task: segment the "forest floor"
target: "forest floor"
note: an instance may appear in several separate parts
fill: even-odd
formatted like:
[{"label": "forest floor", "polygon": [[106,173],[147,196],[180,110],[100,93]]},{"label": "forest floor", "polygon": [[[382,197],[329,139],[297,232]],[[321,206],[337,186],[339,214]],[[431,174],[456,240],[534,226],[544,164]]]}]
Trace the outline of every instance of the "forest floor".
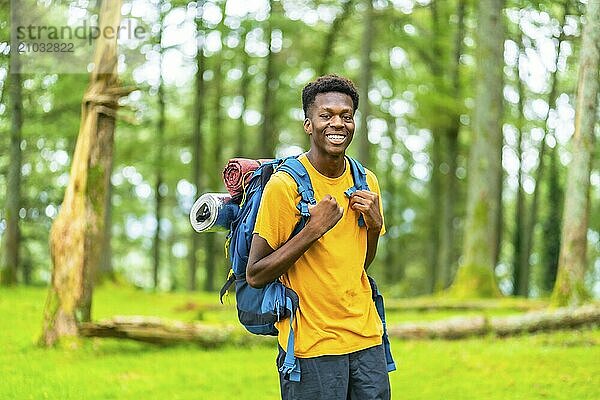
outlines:
[{"label": "forest floor", "polygon": [[[279,398],[275,361],[275,342],[238,348],[231,346],[207,350],[188,345],[165,347],[114,339],[84,339],[76,346],[64,346],[53,349],[43,349],[34,345],[40,333],[46,289],[18,287],[0,290],[0,399],[55,399],[59,400],[116,399],[205,399],[266,400]],[[592,400],[600,397],[600,328],[531,335],[505,339],[487,337],[456,341],[408,341],[392,340],[392,347],[398,370],[390,374],[393,399],[429,400],[446,399],[524,400],[547,399]],[[217,294],[155,293],[108,285],[96,289],[93,310],[94,321],[118,315],[138,315],[157,316],[191,322],[201,320],[207,323],[235,323],[236,315],[234,305],[218,306]],[[432,320],[461,315],[482,314],[475,311],[392,312],[387,316],[390,324],[406,321]],[[487,315],[507,315],[516,311],[499,310],[486,311]]]}]

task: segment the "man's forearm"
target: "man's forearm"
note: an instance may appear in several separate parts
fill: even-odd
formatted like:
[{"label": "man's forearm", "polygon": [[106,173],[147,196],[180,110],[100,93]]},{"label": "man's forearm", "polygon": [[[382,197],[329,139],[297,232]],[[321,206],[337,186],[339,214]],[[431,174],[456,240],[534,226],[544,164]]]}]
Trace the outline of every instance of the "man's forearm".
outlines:
[{"label": "man's forearm", "polygon": [[267,246],[271,253],[262,257],[258,253],[256,258],[251,254],[249,258],[246,274],[246,281],[253,287],[263,287],[268,283],[277,279],[283,274],[309,249],[312,244],[318,240],[320,236],[311,230],[307,226],[278,249],[274,250],[267,245],[264,239],[255,234],[253,238],[252,247],[256,246],[255,241],[264,241],[263,246]]},{"label": "man's forearm", "polygon": [[379,238],[381,230],[374,230],[367,229],[367,251],[364,266],[364,268],[366,271],[374,259],[376,254],[378,243]]}]

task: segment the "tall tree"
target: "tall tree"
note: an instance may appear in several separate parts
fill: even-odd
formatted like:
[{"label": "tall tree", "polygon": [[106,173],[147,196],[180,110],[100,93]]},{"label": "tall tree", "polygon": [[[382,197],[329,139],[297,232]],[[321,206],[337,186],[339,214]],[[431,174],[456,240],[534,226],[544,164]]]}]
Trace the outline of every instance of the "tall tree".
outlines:
[{"label": "tall tree", "polygon": [[[214,66],[214,79],[215,87],[213,119],[212,123],[214,148],[213,148],[211,164],[215,166],[215,170],[219,171],[222,165],[223,133],[223,120],[222,109],[220,106],[223,84],[221,57],[217,54]],[[217,251],[217,234],[213,233],[208,233],[205,239],[206,245],[206,254],[205,261],[206,275],[204,283],[204,290],[211,291],[215,290],[214,283],[216,265],[221,263],[216,260],[221,256],[221,252]],[[219,179],[220,175],[218,173],[211,176],[211,189],[216,191],[219,184]]]},{"label": "tall tree", "polygon": [[244,119],[244,114],[248,107],[249,101],[249,90],[251,81],[251,77],[248,70],[251,62],[250,57],[246,50],[247,36],[247,30],[243,23],[241,26],[241,32],[242,40],[240,45],[242,61],[241,67],[242,73],[240,88],[240,96],[242,100],[242,105],[236,133],[237,140],[236,145],[236,156],[244,156],[247,151],[248,152],[246,139],[247,133],[247,128]]},{"label": "tall tree", "polygon": [[264,37],[267,43],[268,52],[266,58],[266,64],[264,85],[263,92],[263,116],[261,133],[262,145],[260,157],[274,157],[277,138],[275,127],[275,120],[276,88],[278,83],[277,78],[277,74],[275,68],[275,54],[272,48],[272,37],[274,21],[274,17],[276,13],[276,4],[275,0],[269,0],[269,4],[270,8],[269,15],[266,21]]},{"label": "tall tree", "polygon": [[[548,149],[547,140],[550,128],[548,123],[551,109],[555,109],[558,89],[558,67],[550,74],[550,91],[548,95],[548,109],[545,119],[545,128],[538,152],[539,160],[535,175],[535,186],[532,198],[527,212],[523,212],[521,216],[517,216],[517,226],[520,226],[520,241],[518,249],[516,249],[513,281],[514,283],[513,293],[523,296],[527,296],[529,291],[530,258],[534,243],[534,230],[538,220],[539,200],[545,171],[546,153]],[[566,0],[563,4],[559,27],[560,31],[556,46],[554,65],[557,66],[560,54],[561,45],[565,39],[564,27],[570,2]],[[546,227],[549,231],[560,232],[560,226],[555,224],[560,221],[561,209],[550,210],[552,225]],[[551,242],[549,237],[545,236],[546,240],[542,246],[551,248],[556,247],[559,241]],[[558,184],[557,176],[550,176],[548,183],[554,185]],[[557,200],[556,196],[560,196],[560,191],[552,194],[553,200]],[[558,172],[556,165],[549,173],[554,173]],[[556,146],[549,151],[556,153]],[[544,268],[551,267],[547,264],[542,264]],[[559,203],[549,203],[558,206]],[[523,115],[521,106],[520,114]]]},{"label": "tall tree", "polygon": [[[391,227],[396,225],[398,220],[397,216],[399,208],[395,198],[397,189],[396,178],[397,171],[390,164],[384,173],[384,192],[386,196],[385,213],[385,220],[386,226]],[[384,271],[385,281],[390,284],[400,281],[404,278],[404,269],[397,257],[398,251],[398,246],[391,245],[391,240],[390,233],[388,233],[387,241],[390,245],[385,246],[385,261],[386,267]],[[397,147],[396,130],[396,118],[389,114],[386,115],[387,129],[387,134],[390,140],[390,153],[393,154]],[[391,156],[389,158],[391,163]]]},{"label": "tall tree", "polygon": [[161,231],[162,225],[161,221],[164,198],[163,192],[165,183],[163,177],[164,142],[166,118],[166,111],[165,92],[163,76],[163,52],[162,39],[164,27],[164,14],[162,10],[163,2],[161,1],[157,4],[159,15],[159,30],[157,40],[159,51],[158,64],[159,62],[158,72],[157,95],[158,117],[156,123],[156,152],[154,165],[155,177],[155,212],[156,228],[154,234],[152,252],[153,250],[153,287],[157,290],[159,283],[160,262],[161,254]]},{"label": "tall tree", "polygon": [[460,128],[461,91],[460,76],[460,57],[463,51],[465,0],[460,0],[455,4],[456,28],[452,29],[449,4],[436,1],[431,2],[429,6],[432,37],[431,49],[432,53],[428,58],[427,65],[432,75],[432,81],[439,100],[434,102],[433,114],[430,119],[432,133],[431,154],[430,205],[429,216],[430,220],[429,231],[430,236],[429,267],[430,274],[429,291],[442,290],[448,286],[453,262],[454,234],[454,218],[456,179],[456,170],[458,151],[458,136]]},{"label": "tall tree", "polygon": [[499,292],[494,278],[495,254],[498,243],[497,234],[497,221],[500,205],[500,189],[502,138],[503,82],[503,50],[504,46],[503,7],[503,0],[483,0],[479,2],[477,36],[478,44],[476,57],[477,61],[476,94],[472,133],[473,137],[469,157],[467,207],[463,253],[463,259],[451,288],[452,294],[459,297],[484,297],[497,296]]},{"label": "tall tree", "polygon": [[[212,57],[214,74],[213,78],[214,86],[212,123],[211,123],[213,147],[210,159],[210,170],[215,171],[221,171],[223,167],[224,124],[223,107],[221,107],[221,100],[224,95],[223,91],[224,87],[223,65],[223,49]],[[216,233],[209,233],[204,237],[205,245],[205,265],[206,275],[204,283],[204,291],[212,291],[215,289],[214,284],[215,273],[217,265],[221,265],[222,257],[222,252],[218,251],[218,243],[222,243]],[[221,39],[222,41],[226,34],[225,15],[225,11],[226,1],[222,1],[221,10],[222,18],[217,28],[221,33]],[[212,191],[217,191],[220,184],[220,173],[212,173],[210,176],[210,187]]]},{"label": "tall tree", "polygon": [[[204,74],[206,70],[206,58],[204,54],[204,33],[202,29],[201,11],[199,11],[196,19],[197,45],[195,83],[194,106],[194,120],[192,140],[193,145],[192,174],[192,181],[196,188],[196,195],[199,196],[202,192],[204,188],[204,183],[202,177],[203,162],[205,155],[205,143],[203,139],[203,133],[202,124],[204,119],[205,111],[204,101],[205,95],[205,85]],[[188,281],[187,286],[190,291],[196,291],[196,282],[197,260],[198,252],[201,246],[201,236],[191,230],[191,249],[188,256]]]},{"label": "tall tree", "polygon": [[552,296],[552,303],[557,306],[576,305],[586,300],[589,295],[586,290],[584,280],[587,258],[587,234],[590,204],[589,196],[591,171],[595,140],[595,128],[597,116],[599,86],[600,48],[600,0],[589,0],[586,13],[586,22],[583,32],[575,118],[575,131],[572,139],[572,160],[568,170],[567,188],[563,214],[562,236],[557,279]]},{"label": "tall tree", "polygon": [[374,13],[373,0],[364,0],[366,7],[364,14],[362,37],[360,55],[361,65],[359,82],[360,112],[360,119],[358,135],[359,143],[359,159],[366,165],[373,169],[375,167],[371,162],[371,148],[368,137],[368,121],[371,112],[368,94],[373,74],[373,65],[371,57],[371,53],[373,48],[374,26]]},{"label": "tall tree", "polygon": [[317,75],[320,76],[324,75],[329,72],[330,66],[330,62],[334,53],[334,49],[336,40],[339,36],[339,33],[344,23],[348,19],[354,5],[354,0],[344,0],[342,7],[342,11],[336,17],[332,23],[325,37],[319,64],[317,70]]},{"label": "tall tree", "polygon": [[529,278],[529,263],[524,261],[525,256],[524,241],[524,234],[526,234],[525,196],[523,185],[524,175],[523,163],[524,119],[525,90],[520,75],[520,62],[523,49],[523,39],[520,25],[521,19],[520,17],[517,24],[518,33],[516,40],[518,50],[516,55],[515,66],[516,71],[517,89],[519,96],[517,114],[517,147],[516,151],[519,161],[517,175],[517,187],[515,217],[515,225],[513,237],[514,256],[513,261],[513,295],[527,296],[528,292]]},{"label": "tall tree", "polygon": [[559,174],[560,164],[558,160],[558,144],[549,149],[548,177],[545,196],[547,200],[546,202],[549,206],[546,211],[546,215],[542,222],[542,228],[544,240],[542,244],[541,257],[542,273],[541,286],[543,293],[551,293],[556,280],[560,250],[561,236],[562,207],[564,196],[564,190],[560,180]]},{"label": "tall tree", "polygon": [[[110,38],[102,34],[97,40],[94,58],[94,68],[90,77],[90,83],[83,97],[80,129],[71,168],[70,179],[59,214],[53,224],[50,234],[50,244],[53,267],[51,284],[46,303],[41,344],[52,345],[63,337],[77,336],[77,323],[90,320],[93,284],[93,274],[99,262],[100,243],[103,237],[104,221],[104,204],[109,177],[108,173],[113,153],[113,143],[118,99],[131,91],[119,87],[117,71],[117,37]],[[121,0],[102,2],[100,13],[100,28],[103,33],[107,27],[117,32],[120,22]]]},{"label": "tall tree", "polygon": [[[458,183],[457,178],[457,161],[459,152],[460,113],[462,106],[450,113],[450,121],[442,135],[445,150],[444,155],[444,162],[447,166],[447,174],[445,174],[442,189],[443,198],[442,203],[442,222],[440,226],[439,253],[437,260],[437,275],[436,290],[446,289],[451,283],[452,273],[452,267],[455,263],[456,258],[455,249],[457,242],[455,232],[456,204]],[[454,39],[453,52],[451,59],[450,74],[450,90],[454,97],[462,102],[463,91],[461,83],[461,74],[460,59],[463,52],[463,46],[465,35],[465,26],[466,0],[458,0],[456,9],[457,23]]]},{"label": "tall tree", "polygon": [[[19,55],[16,43],[10,47],[10,76],[8,80],[11,124],[10,131],[10,161],[8,171],[5,211],[6,225],[2,247],[0,270],[0,283],[7,285],[13,285],[17,283],[17,274],[19,263],[20,237],[19,220],[19,211],[21,207],[21,167],[22,161],[21,144],[23,116],[22,91],[22,86]],[[10,11],[11,19],[11,24],[16,24],[18,19],[16,14],[21,7],[13,6]]]},{"label": "tall tree", "polygon": [[[442,208],[438,205],[442,203],[441,172],[441,168],[443,153],[442,132],[445,128],[440,126],[446,124],[440,123],[436,123],[432,129],[431,156],[431,176],[429,184],[430,189],[429,230],[428,275],[430,276],[428,288],[429,293],[433,293],[441,280],[438,276],[438,263],[440,239],[440,222],[442,219]],[[446,58],[442,48],[441,28],[439,2],[432,1],[429,8],[431,21],[432,41],[432,52],[438,57],[432,57],[433,62],[429,64],[430,69],[433,76],[433,81],[436,88],[436,92],[446,93],[445,82],[443,75],[444,66]]]}]

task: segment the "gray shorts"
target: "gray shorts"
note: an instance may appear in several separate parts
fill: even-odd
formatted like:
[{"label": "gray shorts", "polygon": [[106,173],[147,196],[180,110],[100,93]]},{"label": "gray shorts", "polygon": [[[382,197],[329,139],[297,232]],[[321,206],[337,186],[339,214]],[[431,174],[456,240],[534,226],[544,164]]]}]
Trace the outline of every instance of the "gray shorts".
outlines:
[{"label": "gray shorts", "polygon": [[[283,400],[389,400],[391,396],[389,379],[383,345],[380,345],[344,355],[313,357],[315,358],[300,358],[301,382],[291,382],[279,372],[281,396]],[[277,358],[278,370],[283,363],[285,356],[285,351],[279,347],[279,354]]]}]

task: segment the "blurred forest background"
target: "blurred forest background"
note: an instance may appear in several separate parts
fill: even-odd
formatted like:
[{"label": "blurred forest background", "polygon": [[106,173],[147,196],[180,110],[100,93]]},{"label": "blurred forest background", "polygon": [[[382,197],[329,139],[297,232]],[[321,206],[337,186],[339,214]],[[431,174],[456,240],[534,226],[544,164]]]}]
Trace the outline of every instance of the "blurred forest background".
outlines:
[{"label": "blurred forest background", "polygon": [[[103,233],[93,245],[100,249],[95,282],[111,280],[163,291],[217,291],[230,269],[223,250],[225,234],[195,234],[187,216],[194,200],[204,192],[225,192],[220,173],[230,157],[262,158],[298,154],[309,148],[302,129],[301,87],[321,74],[334,73],[350,77],[360,89],[361,101],[356,117],[358,129],[349,152],[377,174],[382,190],[387,228],[371,270],[388,296],[407,297],[431,294],[449,288],[460,270],[480,262],[488,272],[474,269],[464,275],[490,275],[492,284],[484,290],[454,290],[457,295],[548,297],[553,290],[559,264],[563,211],[569,166],[580,157],[573,151],[576,99],[586,3],[577,0],[533,1],[416,0],[318,0],[207,1],[123,0],[120,20],[147,27],[152,34],[147,41],[121,43],[117,69],[121,86],[135,88],[120,99],[114,141],[114,157],[110,157],[110,181],[102,207]],[[38,73],[10,74],[10,8],[5,0],[0,11],[0,226],[3,284],[48,285],[52,275],[48,233],[59,212],[69,181],[82,110],[82,99],[90,81],[86,74]],[[582,284],[589,295],[600,296],[600,172],[596,166],[588,174],[590,206],[588,226],[583,226],[585,270]],[[483,220],[477,221],[477,205],[469,218],[470,178],[487,197]],[[92,0],[65,1],[85,19],[100,12],[100,4]],[[593,131],[583,132],[592,141],[591,152],[598,156]],[[468,238],[485,228],[490,236]],[[484,286],[485,276],[474,285]]]}]

